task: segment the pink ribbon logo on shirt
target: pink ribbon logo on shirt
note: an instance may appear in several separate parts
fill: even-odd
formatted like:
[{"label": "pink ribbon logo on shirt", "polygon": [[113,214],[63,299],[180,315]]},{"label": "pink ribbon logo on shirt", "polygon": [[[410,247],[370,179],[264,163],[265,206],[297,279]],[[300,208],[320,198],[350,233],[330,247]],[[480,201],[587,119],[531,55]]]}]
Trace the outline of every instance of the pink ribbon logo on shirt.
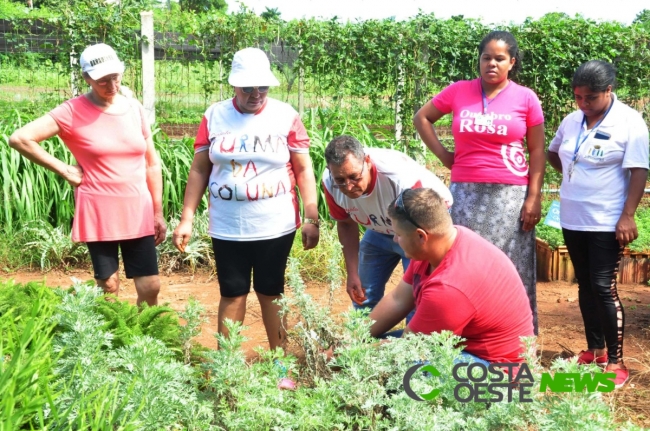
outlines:
[{"label": "pink ribbon logo on shirt", "polygon": [[528,175],[528,168],[523,147],[521,143],[517,142],[512,143],[507,145],[503,145],[501,149],[501,153],[504,162],[509,171],[515,175],[522,177]]}]

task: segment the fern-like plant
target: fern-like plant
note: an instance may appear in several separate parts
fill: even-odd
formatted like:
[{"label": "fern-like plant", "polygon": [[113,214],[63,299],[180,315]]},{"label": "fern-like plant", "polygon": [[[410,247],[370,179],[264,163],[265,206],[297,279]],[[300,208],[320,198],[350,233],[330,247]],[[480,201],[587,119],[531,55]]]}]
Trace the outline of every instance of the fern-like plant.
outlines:
[{"label": "fern-like plant", "polygon": [[113,347],[122,347],[131,344],[134,338],[138,336],[148,336],[162,341],[165,345],[173,350],[180,351],[181,341],[179,336],[180,327],[177,314],[173,309],[167,306],[148,306],[145,302],[139,307],[118,299],[112,295],[107,295],[106,298],[102,297],[97,298],[95,311],[105,320],[100,329],[113,334]]}]

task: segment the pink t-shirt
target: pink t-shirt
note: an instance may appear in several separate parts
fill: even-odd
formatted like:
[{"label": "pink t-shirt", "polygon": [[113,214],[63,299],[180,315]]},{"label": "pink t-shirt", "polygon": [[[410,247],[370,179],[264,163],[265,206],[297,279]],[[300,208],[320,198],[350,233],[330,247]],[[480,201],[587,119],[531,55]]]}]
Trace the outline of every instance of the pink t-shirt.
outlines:
[{"label": "pink t-shirt", "polygon": [[62,103],[49,113],[59,125],[60,131],[59,136],[70,150],[84,172],[81,184],[75,191],[75,212],[71,239],[78,242],[111,241],[138,238],[154,234],[153,203],[146,181],[146,139],[151,135],[142,107],[136,100],[132,99],[128,110],[122,114],[105,113],[93,104],[83,95]]},{"label": "pink t-shirt", "polygon": [[286,103],[267,97],[265,105],[256,114],[240,112],[234,99],[216,103],[208,108],[200,125],[194,144],[195,152],[208,151],[209,158],[213,164],[208,184],[209,198],[209,235],[214,238],[235,241],[252,241],[276,238],[294,232],[300,225],[299,207],[295,188],[296,182],[291,161],[291,153],[309,154],[309,138],[297,112]]},{"label": "pink t-shirt", "polygon": [[451,248],[436,269],[431,272],[429,262],[412,260],[403,278],[405,282],[413,286],[416,311],[408,326],[412,331],[426,334],[448,330],[466,339],[465,346],[466,351],[490,362],[521,362],[519,356],[523,351],[520,336],[533,336],[532,313],[525,289],[514,265],[501,250],[469,229],[455,225],[458,234]]},{"label": "pink t-shirt", "polygon": [[528,167],[523,144],[528,128],[538,125],[544,122],[541,104],[533,91],[512,81],[495,97],[488,100],[487,114],[492,121],[492,125],[480,125],[475,123],[476,116],[483,114],[483,100],[481,84],[481,77],[470,81],[459,81],[447,87],[432,100],[433,105],[444,114],[453,113],[452,129],[455,143],[455,154],[451,174],[451,182],[494,183],[520,185],[528,185]]}]

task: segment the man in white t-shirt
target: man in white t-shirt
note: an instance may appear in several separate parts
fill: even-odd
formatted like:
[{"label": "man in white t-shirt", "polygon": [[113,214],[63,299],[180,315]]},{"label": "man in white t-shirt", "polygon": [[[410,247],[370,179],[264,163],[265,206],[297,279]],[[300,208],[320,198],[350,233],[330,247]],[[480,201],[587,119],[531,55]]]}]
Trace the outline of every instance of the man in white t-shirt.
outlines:
[{"label": "man in white t-shirt", "polygon": [[[347,273],[347,290],[356,308],[363,307],[373,308],[384,295],[385,286],[397,264],[401,261],[405,271],[409,262],[400,246],[393,241],[394,232],[391,221],[387,214],[388,205],[405,189],[425,187],[434,189],[450,207],[453,201],[451,194],[443,182],[431,172],[404,154],[395,150],[374,148],[364,149],[357,139],[343,134],[332,140],[324,151],[327,167],[323,175],[324,190],[330,215],[336,221],[339,240],[342,245]],[[359,242],[359,224],[367,229]]]}]

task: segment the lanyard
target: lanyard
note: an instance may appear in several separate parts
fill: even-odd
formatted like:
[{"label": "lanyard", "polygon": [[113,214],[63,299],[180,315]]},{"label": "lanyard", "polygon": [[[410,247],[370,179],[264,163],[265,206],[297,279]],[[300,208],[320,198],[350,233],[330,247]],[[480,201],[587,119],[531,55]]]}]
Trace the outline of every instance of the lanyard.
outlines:
[{"label": "lanyard", "polygon": [[485,92],[482,86],[480,84],[482,96],[483,110],[483,115],[487,114],[488,105],[498,97],[506,88],[506,87],[511,84],[508,81],[508,83],[492,100],[488,102],[488,100]]},{"label": "lanyard", "polygon": [[595,131],[597,131],[597,129],[606,117],[610,111],[614,103],[613,99],[603,117],[596,124],[591,130],[591,132],[586,135],[582,138],[584,128],[586,121],[586,117],[583,113],[583,118],[580,129],[579,135],[577,136],[576,143],[572,160],[572,162],[576,162],[578,153],[580,148],[586,139]]}]

